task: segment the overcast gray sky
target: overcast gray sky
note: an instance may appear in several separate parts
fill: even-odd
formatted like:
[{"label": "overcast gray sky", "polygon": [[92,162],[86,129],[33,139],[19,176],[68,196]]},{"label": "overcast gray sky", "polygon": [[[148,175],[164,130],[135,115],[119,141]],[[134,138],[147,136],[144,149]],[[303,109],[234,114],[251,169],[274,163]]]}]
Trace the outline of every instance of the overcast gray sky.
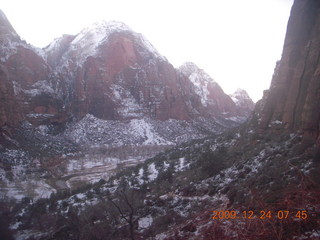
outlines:
[{"label": "overcast gray sky", "polygon": [[77,34],[82,29],[102,20],[116,20],[124,22],[135,31],[142,33],[176,68],[188,60],[195,63],[217,81],[226,93],[231,93],[237,88],[242,88],[248,91],[249,95],[256,101],[262,97],[263,90],[269,88],[270,83],[276,61],[280,59],[288,19],[293,0],[160,0],[116,0],[112,1],[104,0],[91,0],[87,1],[77,0],[2,0],[0,6],[20,36],[28,42],[38,47],[45,47],[55,38],[59,37],[63,34]]}]

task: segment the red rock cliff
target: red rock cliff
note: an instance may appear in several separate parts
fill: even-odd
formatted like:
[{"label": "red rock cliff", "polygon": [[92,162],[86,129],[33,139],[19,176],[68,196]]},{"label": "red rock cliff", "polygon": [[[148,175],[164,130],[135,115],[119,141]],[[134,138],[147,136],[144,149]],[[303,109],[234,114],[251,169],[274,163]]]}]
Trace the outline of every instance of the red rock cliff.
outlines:
[{"label": "red rock cliff", "polygon": [[277,120],[282,122],[284,127],[289,130],[300,130],[305,134],[315,138],[319,136],[320,104],[320,1],[316,0],[295,0],[291,11],[281,60],[278,65],[273,78],[269,92],[264,104],[260,126],[266,128],[273,121]]}]

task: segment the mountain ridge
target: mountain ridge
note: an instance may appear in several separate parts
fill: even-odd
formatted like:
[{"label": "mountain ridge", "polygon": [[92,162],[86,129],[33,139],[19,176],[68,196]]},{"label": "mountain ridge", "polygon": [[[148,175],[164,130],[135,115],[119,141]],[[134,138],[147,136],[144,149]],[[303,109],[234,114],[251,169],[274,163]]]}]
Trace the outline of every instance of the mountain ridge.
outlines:
[{"label": "mountain ridge", "polygon": [[[14,83],[16,97],[30,103],[23,106],[21,115],[19,119],[26,119],[36,126],[46,122],[50,124],[63,124],[73,119],[78,121],[87,114],[92,114],[103,119],[122,119],[145,116],[162,120],[174,119],[189,120],[203,116],[210,118],[228,113],[225,117],[235,117],[239,114],[242,118],[247,117],[246,113],[242,114],[218,85],[211,83],[207,86],[201,88],[198,82],[199,79],[212,79],[202,70],[198,69],[198,75],[190,78],[173,67],[152,45],[142,34],[134,32],[130,27],[121,22],[114,21],[110,22],[95,23],[92,27],[85,28],[76,35],[63,35],[41,50],[17,40],[20,47],[13,47],[13,54],[7,54],[3,61],[6,68],[11,69],[10,76]],[[28,73],[18,70],[14,62],[19,63]],[[9,28],[15,32],[8,20],[4,17]],[[125,113],[127,110],[131,111],[126,117]]]}]

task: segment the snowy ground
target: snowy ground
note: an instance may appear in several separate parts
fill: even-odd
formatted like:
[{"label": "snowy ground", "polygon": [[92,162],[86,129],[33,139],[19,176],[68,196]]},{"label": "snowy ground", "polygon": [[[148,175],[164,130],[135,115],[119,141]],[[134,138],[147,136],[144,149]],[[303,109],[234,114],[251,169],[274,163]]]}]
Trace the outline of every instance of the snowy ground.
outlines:
[{"label": "snowy ground", "polygon": [[[178,143],[186,142],[192,139],[200,139],[220,131],[216,129],[215,122],[208,122],[205,124],[202,122],[190,122],[172,119],[165,121],[158,121],[147,118],[139,119],[133,119],[127,122],[116,121],[112,120],[102,120],[88,114],[76,124],[69,126],[65,134],[67,137],[80,144],[92,145],[96,144],[101,145],[101,144],[114,146],[131,145],[174,145]],[[199,126],[205,127],[206,129],[199,128]]]}]

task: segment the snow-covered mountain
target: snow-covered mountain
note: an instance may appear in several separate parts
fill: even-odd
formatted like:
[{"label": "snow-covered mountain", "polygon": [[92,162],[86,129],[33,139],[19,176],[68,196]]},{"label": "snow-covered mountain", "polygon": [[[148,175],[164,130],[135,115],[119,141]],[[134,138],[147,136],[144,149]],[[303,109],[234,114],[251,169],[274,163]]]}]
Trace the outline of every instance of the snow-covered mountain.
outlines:
[{"label": "snow-covered mountain", "polygon": [[191,81],[194,86],[195,93],[200,97],[201,103],[204,107],[208,107],[211,108],[211,112],[223,113],[224,114],[234,115],[236,108],[228,95],[226,95],[216,81],[215,81],[203,70],[193,63],[188,62],[179,67],[179,71],[184,75]]},{"label": "snow-covered mountain", "polygon": [[[133,35],[139,48],[145,50],[144,54],[151,54],[159,58],[164,59],[151,44],[142,34],[135,33],[132,29],[122,22],[114,21],[108,22],[104,21],[102,22],[96,23],[91,26],[84,29],[78,34],[72,37],[71,39],[70,35],[65,35],[61,37],[56,39],[44,49],[48,59],[49,59],[58,52],[60,52],[65,38],[70,38],[68,47],[63,50],[65,50],[60,58],[55,60],[57,61],[51,65],[59,69],[66,67],[70,64],[70,60],[71,61],[78,66],[81,67],[88,57],[93,56],[98,56],[102,54],[101,49],[104,45],[109,44],[112,40],[112,35],[117,34],[126,33],[130,35]],[[133,57],[129,54],[128,58]]]},{"label": "snow-covered mountain", "polygon": [[250,114],[253,110],[255,105],[251,98],[250,98],[248,94],[245,90],[238,88],[234,93],[230,95],[231,98],[236,105],[241,109],[240,112],[241,112],[245,115]]},{"label": "snow-covered mountain", "polygon": [[[146,117],[159,120],[175,119],[192,121],[200,117],[211,119],[215,117],[243,117],[239,112],[234,104],[218,85],[207,74],[192,63],[188,63],[176,69],[161,55],[143,35],[135,32],[122,22],[103,22],[84,29],[78,35],[64,35],[54,41],[41,51],[23,42],[14,30],[2,12],[1,15],[2,27],[1,36],[12,47],[1,54],[6,78],[12,86],[6,86],[14,92],[14,97],[5,97],[13,101],[26,101],[20,112],[21,117],[10,117],[9,122],[14,122],[14,118],[21,120],[26,119],[36,126],[46,124],[60,124],[61,126],[71,119],[80,121],[87,113],[106,120],[126,120]],[[7,110],[3,110],[3,116],[11,113]],[[3,44],[1,49],[7,49],[7,45]]]},{"label": "snow-covered mountain", "polygon": [[69,91],[67,95],[71,97],[70,106],[75,117],[79,119],[88,113],[103,119],[127,119],[147,117],[162,120],[174,119],[189,120],[206,115],[206,117],[213,116],[221,116],[223,112],[226,117],[236,117],[236,107],[230,99],[216,83],[202,70],[192,63],[188,63],[176,70],[141,34],[135,32],[123,23],[117,22],[103,22],[84,29],[76,36],[65,35],[56,40],[44,49],[46,57],[54,72],[66,81]]},{"label": "snow-covered mountain", "polygon": [[[129,158],[131,164],[135,164],[163,150],[194,139],[199,139],[221,133],[230,128],[239,125],[245,118],[231,99],[211,77],[193,63],[186,63],[177,70],[162,56],[142,34],[135,32],[123,23],[114,21],[98,23],[84,29],[77,35],[65,35],[55,40],[44,49],[38,49],[22,41],[2,12],[0,18],[1,23],[0,34],[1,39],[0,88],[1,95],[0,110],[1,146],[0,159],[4,163],[1,174],[4,184],[0,186],[6,196],[16,196],[20,199],[24,196],[39,197],[43,184],[35,184],[35,178],[44,183],[43,177],[48,178],[46,185],[47,192],[68,188],[68,184],[73,187],[85,182],[110,177],[116,165],[122,163],[126,166]],[[104,158],[103,152],[112,152],[112,158]],[[80,163],[91,162],[84,168],[78,168]],[[21,170],[21,177],[14,173],[11,169]],[[97,170],[97,159],[104,159]],[[86,176],[81,181],[77,178],[82,174]],[[128,150],[121,151],[122,147]]]}]

